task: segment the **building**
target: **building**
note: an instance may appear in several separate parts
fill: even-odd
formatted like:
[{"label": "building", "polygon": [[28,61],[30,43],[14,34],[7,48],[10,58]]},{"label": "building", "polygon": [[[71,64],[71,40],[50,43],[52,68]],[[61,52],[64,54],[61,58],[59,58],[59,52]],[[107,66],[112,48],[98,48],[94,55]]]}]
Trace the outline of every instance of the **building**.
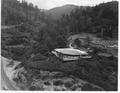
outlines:
[{"label": "building", "polygon": [[87,52],[76,49],[68,48],[62,48],[58,49],[54,49],[52,52],[55,56],[64,61],[78,60],[81,58],[91,58],[91,56],[89,56],[89,54]]}]

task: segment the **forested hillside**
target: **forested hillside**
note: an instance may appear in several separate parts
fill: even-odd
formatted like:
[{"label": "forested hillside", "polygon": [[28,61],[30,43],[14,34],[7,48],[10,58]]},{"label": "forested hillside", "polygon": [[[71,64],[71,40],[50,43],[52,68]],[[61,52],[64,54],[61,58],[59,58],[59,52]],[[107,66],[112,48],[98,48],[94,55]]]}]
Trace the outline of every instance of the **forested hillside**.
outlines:
[{"label": "forested hillside", "polygon": [[113,2],[103,3],[94,7],[89,7],[85,10],[77,9],[69,15],[64,15],[62,19],[61,18],[62,22],[61,22],[63,25],[64,26],[68,27],[70,32],[72,32],[72,34],[77,34],[83,32],[96,34],[98,36],[106,39],[111,38],[116,38],[117,40],[118,34],[118,2],[116,1]]},{"label": "forested hillside", "polygon": [[74,11],[78,8],[82,10],[86,9],[88,7],[86,6],[80,6],[80,7],[76,5],[68,5],[70,4],[59,7],[56,7],[45,11],[45,14],[50,16],[53,20],[57,20],[61,18],[63,14],[64,15],[65,13],[65,15],[69,15],[72,11]]},{"label": "forested hillside", "polygon": [[[2,25],[6,25],[10,26],[12,25],[16,27],[9,29],[2,29],[2,48],[4,48],[6,50],[11,50],[9,51],[12,55],[13,53],[13,57],[20,57],[25,55],[30,56],[31,54],[42,53],[43,55],[49,52],[55,48],[58,47],[65,47],[66,45],[66,34],[65,30],[61,27],[59,25],[57,21],[53,21],[52,19],[45,15],[43,10],[38,9],[37,6],[32,6],[34,5],[30,3],[30,4],[28,3],[24,0],[21,1],[23,2],[20,2],[16,0],[2,0]],[[15,46],[18,45],[16,46],[23,45],[23,49],[18,48],[20,47],[12,47]],[[20,52],[20,56],[19,54]],[[27,51],[29,52],[26,52]]]},{"label": "forested hillside", "polygon": [[22,22],[26,22],[30,21],[34,22],[44,20],[44,12],[42,10],[38,9],[38,7],[33,5],[32,3],[28,3],[24,0],[22,0],[22,2],[15,0],[2,0],[2,12],[1,10],[2,18],[2,24],[5,25],[13,25],[20,24]]}]

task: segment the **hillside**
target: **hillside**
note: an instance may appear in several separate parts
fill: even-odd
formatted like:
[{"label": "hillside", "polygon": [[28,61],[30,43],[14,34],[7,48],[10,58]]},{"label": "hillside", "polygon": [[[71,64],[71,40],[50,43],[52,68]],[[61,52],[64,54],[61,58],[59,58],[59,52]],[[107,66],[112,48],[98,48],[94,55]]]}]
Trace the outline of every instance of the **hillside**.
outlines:
[{"label": "hillside", "polygon": [[[5,89],[20,90],[31,90],[48,91],[76,91],[95,90],[101,91],[104,90],[104,89],[98,86],[85,81],[75,77],[71,75],[68,75],[64,73],[55,71],[51,72],[52,71],[48,71],[33,69],[27,69],[22,66],[21,67],[21,62],[17,62],[17,61],[12,62],[12,61],[3,57],[2,57],[1,61],[4,62],[3,68],[1,72],[2,74],[2,76],[4,79],[8,77],[9,80],[5,81],[3,81],[2,80],[2,84],[4,84],[3,82],[7,82],[8,87],[4,87]],[[5,73],[4,71],[5,69]]]},{"label": "hillside", "polygon": [[2,25],[14,25],[18,24],[32,22],[30,23],[39,22],[43,20],[44,20],[44,12],[42,10],[38,9],[38,7],[33,5],[32,3],[28,3],[24,0],[21,2],[17,0],[2,0],[1,3],[2,1],[2,5],[1,9],[2,7],[1,15],[2,19],[1,21]]},{"label": "hillside", "polygon": [[68,30],[69,28],[69,32],[74,35],[74,34],[78,34],[83,32],[86,33],[90,33],[95,34],[99,37],[106,39],[116,39],[117,41],[118,37],[118,2],[116,1],[111,1],[113,2],[102,3],[93,7],[89,7],[85,10],[77,9],[69,15],[63,16],[63,18],[61,18],[61,25],[64,24],[63,26],[67,28]]},{"label": "hillside", "polygon": [[82,6],[70,5],[63,5],[65,6],[57,7],[56,7],[52,9],[48,10],[45,12],[46,14],[51,16],[51,18],[55,19],[59,19],[63,16],[62,15],[66,14],[64,15],[69,15],[72,11],[76,11],[74,10],[78,8],[82,9],[86,9],[86,6]]}]

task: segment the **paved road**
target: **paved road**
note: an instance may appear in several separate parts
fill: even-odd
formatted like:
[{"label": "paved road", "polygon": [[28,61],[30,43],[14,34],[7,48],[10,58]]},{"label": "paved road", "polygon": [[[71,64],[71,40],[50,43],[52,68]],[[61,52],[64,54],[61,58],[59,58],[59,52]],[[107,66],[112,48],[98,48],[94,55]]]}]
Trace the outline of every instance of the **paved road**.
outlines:
[{"label": "paved road", "polygon": [[3,60],[6,58],[2,57],[1,58],[1,89],[3,90],[4,87],[7,87],[8,90],[16,90],[16,88],[14,88],[12,84],[11,83],[11,82],[7,76],[6,75],[5,70],[4,72],[3,62],[7,60]]}]

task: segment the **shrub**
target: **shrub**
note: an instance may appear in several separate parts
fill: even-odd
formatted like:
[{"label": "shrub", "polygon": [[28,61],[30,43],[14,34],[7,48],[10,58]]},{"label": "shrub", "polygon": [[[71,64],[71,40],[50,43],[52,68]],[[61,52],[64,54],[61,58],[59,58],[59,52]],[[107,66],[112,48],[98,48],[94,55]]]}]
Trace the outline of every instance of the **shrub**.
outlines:
[{"label": "shrub", "polygon": [[63,85],[63,82],[61,80],[57,80],[52,83],[57,86],[62,85]]}]

